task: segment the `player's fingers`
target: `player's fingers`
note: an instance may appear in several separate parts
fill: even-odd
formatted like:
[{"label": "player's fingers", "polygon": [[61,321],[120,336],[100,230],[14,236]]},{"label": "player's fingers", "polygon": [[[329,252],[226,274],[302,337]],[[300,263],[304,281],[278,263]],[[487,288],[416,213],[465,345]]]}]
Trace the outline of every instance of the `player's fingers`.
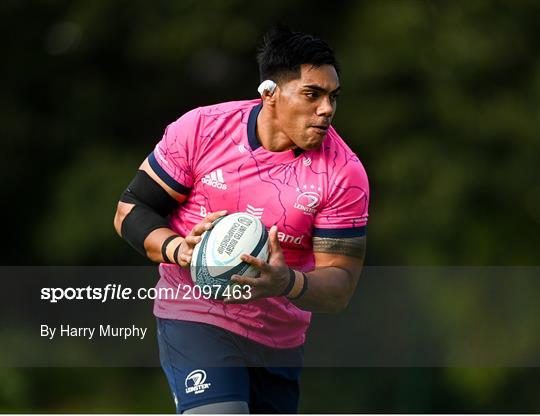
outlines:
[{"label": "player's fingers", "polygon": [[231,276],[231,281],[236,284],[243,286],[247,285],[248,286],[252,286],[250,287],[255,288],[259,285],[260,281],[258,278],[254,278],[245,276],[238,275],[235,275]]},{"label": "player's fingers", "polygon": [[270,228],[269,235],[269,246],[271,254],[275,256],[278,255],[282,255],[282,250],[279,242],[278,235],[278,230],[276,225],[274,225]]},{"label": "player's fingers", "polygon": [[262,272],[268,271],[269,269],[269,265],[264,261],[258,258],[244,253],[240,256],[241,260],[245,262],[254,266]]},{"label": "player's fingers", "polygon": [[281,249],[277,234],[277,227],[278,226],[274,225],[270,228],[269,233],[269,243],[270,247],[273,252],[282,250]]},{"label": "player's fingers", "polygon": [[191,257],[192,256],[181,253],[178,257],[179,261],[179,265],[184,268],[189,266],[191,261]]},{"label": "player's fingers", "polygon": [[212,222],[223,216],[227,214],[227,210],[220,210],[222,211],[218,211],[211,213],[210,213],[205,217],[204,221],[207,222]]},{"label": "player's fingers", "polygon": [[189,235],[192,236],[199,236],[211,228],[212,228],[212,223],[203,221],[203,222],[196,224],[191,231]]},{"label": "player's fingers", "polygon": [[190,245],[193,246],[197,244],[201,241],[202,237],[199,235],[189,235],[185,238],[185,242]]},{"label": "player's fingers", "polygon": [[218,211],[213,213],[208,214],[201,222],[194,226],[189,235],[195,236],[199,236],[206,231],[213,227],[213,222],[217,219],[227,214],[227,210]]}]

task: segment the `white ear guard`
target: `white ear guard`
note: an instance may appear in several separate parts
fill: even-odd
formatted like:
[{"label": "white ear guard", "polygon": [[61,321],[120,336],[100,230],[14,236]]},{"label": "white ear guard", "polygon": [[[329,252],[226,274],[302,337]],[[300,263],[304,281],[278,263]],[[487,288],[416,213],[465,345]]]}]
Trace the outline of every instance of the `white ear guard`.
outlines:
[{"label": "white ear guard", "polygon": [[271,80],[264,80],[259,86],[257,90],[262,97],[263,94],[266,89],[271,96],[274,92],[276,87],[277,86],[275,82]]}]

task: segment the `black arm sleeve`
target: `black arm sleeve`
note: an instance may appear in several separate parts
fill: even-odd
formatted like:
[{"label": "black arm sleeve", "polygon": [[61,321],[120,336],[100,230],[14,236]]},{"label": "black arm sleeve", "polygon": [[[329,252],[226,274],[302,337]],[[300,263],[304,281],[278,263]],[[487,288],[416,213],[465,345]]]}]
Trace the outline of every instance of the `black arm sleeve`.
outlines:
[{"label": "black arm sleeve", "polygon": [[178,202],[173,198],[157,183],[144,171],[139,170],[130,184],[121,196],[120,201],[136,205],[124,219],[122,223],[121,230],[122,237],[136,250],[140,253],[146,256],[146,251],[144,247],[144,241],[149,234],[156,229],[161,228],[169,228],[168,215],[177,207]]}]

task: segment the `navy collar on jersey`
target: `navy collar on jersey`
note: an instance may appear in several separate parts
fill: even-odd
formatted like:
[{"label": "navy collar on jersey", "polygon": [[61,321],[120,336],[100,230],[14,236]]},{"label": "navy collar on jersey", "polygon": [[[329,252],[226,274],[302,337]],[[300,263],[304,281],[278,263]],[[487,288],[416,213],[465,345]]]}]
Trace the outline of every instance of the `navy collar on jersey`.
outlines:
[{"label": "navy collar on jersey", "polygon": [[[262,146],[260,142],[257,137],[256,131],[257,119],[260,112],[263,106],[262,101],[261,103],[253,107],[250,112],[248,120],[248,124],[247,128],[248,138],[249,144],[252,150],[256,150],[258,148]],[[293,151],[296,158],[303,153],[303,149],[299,148],[295,148]]]}]

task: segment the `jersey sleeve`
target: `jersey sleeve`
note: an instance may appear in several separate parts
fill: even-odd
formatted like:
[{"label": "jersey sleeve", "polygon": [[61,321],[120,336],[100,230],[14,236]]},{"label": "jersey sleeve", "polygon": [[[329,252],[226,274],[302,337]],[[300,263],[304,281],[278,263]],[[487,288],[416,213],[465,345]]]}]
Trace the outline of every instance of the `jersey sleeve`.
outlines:
[{"label": "jersey sleeve", "polygon": [[198,110],[192,110],[181,117],[166,128],[162,138],[148,158],[149,163],[154,172],[169,186],[177,192],[184,195],[188,195],[194,182],[194,178],[192,164],[196,153],[195,142],[200,118]]},{"label": "jersey sleeve", "polygon": [[313,237],[341,238],[359,237],[366,234],[368,216],[369,186],[367,175],[360,161],[355,156],[350,158],[342,169],[336,170],[331,180],[329,195],[324,204],[315,217]]}]

